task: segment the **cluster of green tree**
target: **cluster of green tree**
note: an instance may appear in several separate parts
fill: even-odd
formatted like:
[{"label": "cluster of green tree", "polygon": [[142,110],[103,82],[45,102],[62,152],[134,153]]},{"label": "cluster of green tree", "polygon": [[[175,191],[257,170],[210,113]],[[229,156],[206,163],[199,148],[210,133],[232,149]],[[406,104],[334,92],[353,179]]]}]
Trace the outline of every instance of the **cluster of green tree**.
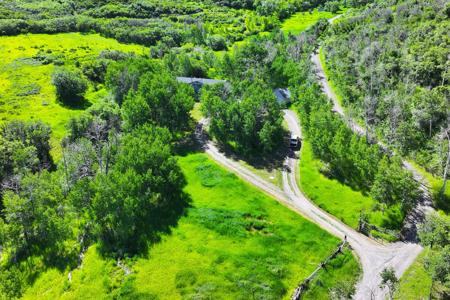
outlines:
[{"label": "cluster of green tree", "polygon": [[[369,192],[374,199],[390,207],[400,203],[404,214],[408,212],[415,204],[419,195],[419,185],[414,179],[411,173],[404,169],[400,158],[396,156],[391,157],[383,153],[379,146],[371,144],[366,138],[356,135],[341,118],[333,113],[331,105],[320,91],[320,87],[314,83],[301,85],[296,91],[297,103],[303,126],[310,142],[315,155],[327,164],[328,169],[324,172],[359,190]],[[400,221],[397,225],[402,225]]]},{"label": "cluster of green tree", "polygon": [[[157,1],[153,0],[141,1],[128,1],[124,4],[113,1],[100,1],[88,4],[78,1],[58,1],[30,2],[19,0],[0,3],[0,35],[13,35],[25,33],[94,32],[98,32],[105,36],[114,38],[122,42],[143,44],[147,46],[156,45],[169,48],[190,42],[200,45],[208,46],[215,50],[222,50],[226,48],[227,43],[232,43],[249,35],[273,28],[279,24],[279,20],[274,11],[263,15],[259,14],[256,8],[266,4],[257,5],[250,10],[229,8],[225,4],[208,1],[199,2],[185,1]],[[289,4],[289,13],[299,9],[298,5]],[[292,1],[284,0],[279,4]]]},{"label": "cluster of green tree", "polygon": [[[122,257],[144,251],[148,245],[157,240],[161,232],[166,232],[175,224],[189,202],[189,198],[183,191],[186,182],[173,154],[173,147],[179,133],[189,128],[189,113],[193,106],[193,91],[190,86],[178,83],[165,66],[159,62],[135,58],[116,62],[108,67],[106,78],[114,99],[97,103],[80,116],[72,119],[68,125],[68,134],[62,144],[62,157],[55,168],[49,156],[49,144],[50,128],[40,123],[25,124],[20,122],[9,123],[0,129],[1,169],[0,178],[2,183],[0,229],[0,241],[4,263],[0,268],[0,297],[11,298],[18,297],[41,266],[39,262],[41,258],[45,266],[55,266],[63,269],[76,267],[83,253],[90,244],[97,242],[105,256]],[[64,91],[74,88],[70,78],[59,83]],[[23,266],[31,263],[33,271]]]},{"label": "cluster of green tree", "polygon": [[430,299],[448,299],[450,296],[450,238],[449,234],[450,230],[450,217],[443,214],[433,213],[428,215],[423,225],[419,229],[419,238],[423,244],[429,246],[431,250],[425,261],[425,268],[431,274],[432,283],[430,293]]},{"label": "cluster of green tree", "polygon": [[282,120],[282,115],[280,107],[273,93],[272,89],[261,82],[256,81],[252,83],[248,83],[244,92],[240,93],[236,91],[228,95],[225,86],[214,87],[208,90],[204,89],[202,92],[202,109],[205,115],[210,121],[209,131],[221,144],[227,144],[233,146],[239,152],[244,154],[259,153],[271,153],[281,144],[283,137]]},{"label": "cluster of green tree", "polygon": [[324,46],[329,72],[343,97],[343,103],[357,114],[372,135],[379,135],[388,143],[396,147],[401,154],[409,155],[431,172],[446,179],[449,157],[449,91],[449,70],[448,57],[450,56],[448,34],[450,27],[449,15],[450,9],[448,2],[431,0],[423,1],[404,0],[406,1],[384,1],[371,5],[337,22],[329,33]]},{"label": "cluster of green tree", "polygon": [[[333,113],[331,105],[321,91],[311,67],[310,54],[316,46],[319,37],[327,28],[327,20],[321,20],[309,30],[296,37],[292,36],[286,37],[278,32],[273,32],[270,36],[255,38],[245,45],[235,50],[232,55],[225,55],[221,63],[223,75],[240,81],[235,83],[236,89],[248,90],[249,82],[256,82],[260,80],[267,82],[273,87],[289,86],[294,98],[294,104],[298,107],[304,131],[310,141],[315,156],[326,163],[327,168],[324,172],[359,190],[369,193],[384,206],[392,208],[397,220],[385,225],[399,230],[404,216],[414,205],[419,195],[419,186],[410,173],[403,169],[401,161],[398,157],[391,157],[383,152],[377,145],[372,145],[366,138],[356,135],[341,118]],[[218,130],[217,136],[221,139],[227,140],[234,127],[231,122],[236,113],[230,114],[226,104],[216,105],[217,100],[210,96],[205,101],[211,108],[206,109],[212,118],[219,116],[219,121],[213,121],[211,128],[213,131],[222,127],[228,130]],[[226,132],[222,138],[219,133]],[[239,135],[233,133],[234,139]],[[399,205],[402,211],[397,212]],[[234,106],[232,101],[229,107]]]},{"label": "cluster of green tree", "polygon": [[[40,122],[34,123],[26,123],[15,121],[2,125],[0,129],[0,197],[5,189],[17,190],[20,186],[21,179],[28,173],[35,173],[44,170],[49,170],[53,168],[53,162],[49,153],[50,149],[49,140],[51,131],[49,127]],[[4,206],[0,202],[0,208]]]},{"label": "cluster of green tree", "polygon": [[[134,54],[130,54],[112,50],[104,50],[97,57],[81,62],[75,60],[75,65],[78,69],[72,70],[62,66],[55,69],[52,75],[52,84],[55,86],[57,99],[65,105],[72,106],[83,106],[84,102],[84,95],[91,84],[96,89],[98,84],[104,84],[106,79],[106,75],[108,67],[112,62],[122,61],[134,58]],[[40,52],[32,58],[44,64],[51,63],[57,64],[51,55],[44,55]]]}]

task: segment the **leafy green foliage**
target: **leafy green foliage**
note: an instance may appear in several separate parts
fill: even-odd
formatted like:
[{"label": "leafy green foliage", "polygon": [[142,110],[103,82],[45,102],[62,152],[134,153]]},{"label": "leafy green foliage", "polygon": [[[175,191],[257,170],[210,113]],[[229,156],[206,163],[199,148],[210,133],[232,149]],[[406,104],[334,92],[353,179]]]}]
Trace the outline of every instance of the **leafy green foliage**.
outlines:
[{"label": "leafy green foliage", "polygon": [[77,103],[81,99],[82,99],[88,87],[86,81],[79,74],[63,69],[57,69],[52,76],[52,82],[56,89],[57,96],[59,100],[68,105],[73,105]]},{"label": "leafy green foliage", "polygon": [[152,127],[147,125],[136,129],[123,137],[116,164],[107,175],[102,175],[97,178],[97,191],[92,201],[94,219],[98,227],[97,231],[105,249],[112,251],[121,256],[125,253],[134,253],[146,246],[147,239],[155,233],[155,229],[162,229],[173,222],[173,218],[179,215],[183,210],[186,204],[186,198],[182,191],[185,184],[185,180],[175,160],[171,155],[170,143],[171,137],[167,130]]},{"label": "leafy green foliage", "polygon": [[419,237],[422,243],[431,247],[431,250],[429,254],[425,259],[424,266],[431,275],[432,281],[432,286],[430,294],[435,297],[444,299],[450,295],[450,283],[448,274],[450,273],[450,238],[449,234],[450,230],[450,217],[443,214],[434,213],[427,215],[424,224],[419,227]]},{"label": "leafy green foliage", "polygon": [[49,251],[54,254],[58,254],[63,248],[63,242],[69,233],[69,228],[64,216],[65,212],[64,206],[61,205],[62,193],[56,181],[57,177],[47,172],[43,172],[38,175],[33,175],[25,177],[21,182],[21,188],[18,193],[6,192],[3,199],[4,207],[3,211],[4,215],[5,225],[4,232],[5,236],[3,237],[5,244],[12,253],[21,256],[25,254],[29,255],[33,251]]},{"label": "leafy green foliage", "polygon": [[343,98],[343,103],[369,127],[371,131],[380,136],[390,145],[397,147],[401,154],[410,155],[420,164],[435,175],[442,177],[445,169],[446,152],[437,149],[446,148],[438,145],[449,144],[444,133],[448,126],[447,116],[449,88],[448,58],[449,52],[447,33],[450,29],[450,23],[448,17],[448,6],[445,2],[432,0],[416,2],[407,0],[398,2],[394,7],[388,2],[380,2],[342,18],[332,27],[324,46],[329,72]]},{"label": "leafy green foliage", "polygon": [[405,211],[407,211],[413,207],[419,194],[419,185],[408,171],[404,170],[401,162],[398,158],[390,159],[385,157],[379,162],[378,171],[371,189],[371,194],[373,198],[380,202],[390,205],[401,202]]},{"label": "leafy green foliage", "polygon": [[261,150],[266,153],[270,153],[281,143],[282,133],[282,117],[280,107],[271,89],[260,83],[254,83],[249,85],[246,91],[241,95],[236,94],[229,96],[225,99],[220,98],[219,93],[212,91],[206,92],[202,94],[202,100],[203,110],[206,116],[210,118],[210,133],[220,142],[224,144],[230,143],[235,145],[237,150],[242,153],[248,154],[254,151]]},{"label": "leafy green foliage", "polygon": [[149,122],[162,127],[168,127],[173,133],[187,128],[190,117],[190,112],[194,105],[194,91],[191,86],[179,83],[176,80],[166,69],[159,68],[153,72],[146,72],[140,78],[138,87],[136,92],[129,93],[123,104],[123,116],[126,128],[132,129],[138,126]]},{"label": "leafy green foliage", "polygon": [[18,121],[3,124],[0,128],[0,194],[6,189],[17,190],[20,186],[21,178],[31,172],[37,172],[46,169],[51,169],[53,166],[53,162],[50,156],[50,148],[49,141],[51,132],[50,128],[41,122],[31,123],[26,123]]},{"label": "leafy green foliage", "polygon": [[386,268],[380,273],[382,280],[380,286],[381,287],[387,287],[389,291],[390,299],[392,299],[393,295],[397,288],[398,284],[398,279],[396,276],[395,271],[391,266],[390,268]]}]

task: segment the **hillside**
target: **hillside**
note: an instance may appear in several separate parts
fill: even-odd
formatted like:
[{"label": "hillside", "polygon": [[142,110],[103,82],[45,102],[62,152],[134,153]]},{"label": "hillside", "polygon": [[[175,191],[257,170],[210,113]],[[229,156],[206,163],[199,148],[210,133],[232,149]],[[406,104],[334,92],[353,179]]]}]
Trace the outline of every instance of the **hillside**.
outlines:
[{"label": "hillside", "polygon": [[[357,117],[371,135],[379,137],[389,145],[395,148],[403,155],[412,159],[438,178],[443,179],[448,158],[449,94],[449,58],[450,41],[447,33],[450,31],[449,8],[447,1],[405,1],[397,4],[387,1],[371,5],[363,10],[350,13],[340,19],[327,36],[323,47],[330,78],[334,83],[345,107],[351,114]],[[448,210],[446,201],[437,202]]]}]

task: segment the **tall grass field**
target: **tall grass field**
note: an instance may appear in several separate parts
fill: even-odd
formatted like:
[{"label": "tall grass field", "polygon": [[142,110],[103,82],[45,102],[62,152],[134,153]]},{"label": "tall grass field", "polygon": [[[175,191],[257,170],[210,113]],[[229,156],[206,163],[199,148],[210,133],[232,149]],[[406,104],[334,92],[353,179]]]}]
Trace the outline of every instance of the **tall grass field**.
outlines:
[{"label": "tall grass field", "polygon": [[[30,34],[15,36],[6,36],[0,37],[0,123],[16,119],[30,121],[41,120],[51,126],[53,133],[51,142],[54,150],[54,154],[58,152],[60,141],[65,134],[65,127],[70,117],[80,114],[82,109],[65,106],[56,99],[55,89],[51,82],[51,77],[55,67],[62,66],[79,71],[85,62],[96,59],[102,50],[117,50],[128,53],[142,54],[147,52],[145,47],[134,45],[128,45],[122,44],[113,39],[104,38],[97,34],[64,33],[55,35],[41,34]],[[106,90],[101,86],[96,87],[90,86],[86,96],[88,106],[106,94]]]}]

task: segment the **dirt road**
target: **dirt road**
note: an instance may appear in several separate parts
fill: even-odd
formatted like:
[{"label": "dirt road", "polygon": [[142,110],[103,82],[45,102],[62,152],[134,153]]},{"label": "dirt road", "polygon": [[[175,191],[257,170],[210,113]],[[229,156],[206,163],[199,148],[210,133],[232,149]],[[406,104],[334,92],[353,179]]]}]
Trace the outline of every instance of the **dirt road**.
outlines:
[{"label": "dirt road", "polygon": [[[418,244],[397,242],[389,244],[381,244],[357,232],[334,217],[323,211],[308,200],[303,194],[298,186],[298,176],[302,176],[298,172],[299,162],[297,157],[289,157],[286,161],[286,171],[283,172],[283,189],[287,196],[294,202],[301,213],[325,229],[337,236],[342,238],[346,235],[348,241],[358,256],[363,270],[363,276],[358,284],[355,299],[384,299],[387,291],[383,291],[378,287],[381,281],[380,272],[387,267],[393,267],[399,278],[403,273],[415,259],[422,249]],[[285,110],[285,118],[291,131],[300,136],[301,132],[298,120],[296,115],[293,111]]]},{"label": "dirt road", "polygon": [[[402,160],[403,167],[412,173],[415,180],[419,183],[422,194],[416,206],[406,217],[406,221],[402,233],[405,239],[412,241],[417,241],[417,224],[423,221],[427,213],[433,211],[433,203],[431,194],[429,190],[429,183],[426,178],[422,176],[416,168],[406,160]],[[340,115],[355,133],[361,136],[366,136],[366,130],[351,118],[348,116],[338,100],[335,93],[331,87],[327,79],[318,53],[314,53],[311,58],[316,70],[317,78],[321,86],[323,91],[333,103],[333,111]],[[382,142],[371,136],[371,140],[376,142],[385,152],[393,155],[396,153]]]},{"label": "dirt road", "polygon": [[[216,161],[243,179],[272,196],[277,200],[287,206],[334,235],[342,239],[346,236],[349,243],[360,260],[363,271],[363,275],[358,285],[355,299],[384,299],[387,291],[379,289],[379,284],[381,280],[379,274],[386,267],[392,266],[399,277],[415,259],[420,252],[422,248],[416,244],[399,242],[386,245],[381,244],[359,233],[316,206],[305,197],[298,186],[298,170],[299,162],[297,152],[286,159],[283,174],[283,190],[259,177],[232,159],[225,156],[211,141],[203,139],[204,150]],[[295,113],[291,111],[285,111],[285,118],[291,130],[301,137],[301,130]]]}]

